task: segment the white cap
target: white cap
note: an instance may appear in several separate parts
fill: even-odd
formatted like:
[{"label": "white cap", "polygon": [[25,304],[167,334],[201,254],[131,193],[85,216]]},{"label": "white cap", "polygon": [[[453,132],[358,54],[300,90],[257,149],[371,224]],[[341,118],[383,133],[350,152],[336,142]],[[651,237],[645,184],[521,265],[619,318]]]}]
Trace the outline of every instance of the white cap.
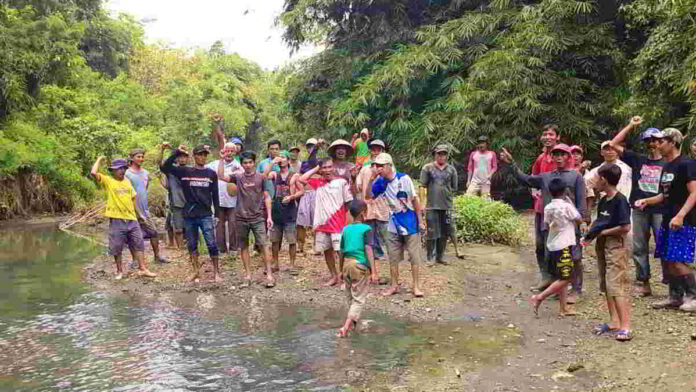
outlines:
[{"label": "white cap", "polygon": [[381,153],[375,158],[374,162],[377,164],[383,165],[387,164],[389,165],[393,165],[393,160],[390,154],[386,153]]},{"label": "white cap", "polygon": [[305,145],[316,145],[318,142],[316,138],[310,138],[306,141]]}]

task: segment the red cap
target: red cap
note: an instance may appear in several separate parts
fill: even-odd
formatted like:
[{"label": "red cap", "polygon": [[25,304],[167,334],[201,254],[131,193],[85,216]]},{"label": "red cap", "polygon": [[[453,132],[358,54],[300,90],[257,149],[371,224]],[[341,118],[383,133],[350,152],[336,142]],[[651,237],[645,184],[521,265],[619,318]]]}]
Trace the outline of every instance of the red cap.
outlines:
[{"label": "red cap", "polygon": [[571,151],[577,151],[575,150],[582,152],[584,152],[581,146],[577,145],[574,145],[570,146],[570,148]]},{"label": "red cap", "polygon": [[571,149],[568,145],[561,143],[556,145],[552,148],[551,153],[552,153],[555,151],[561,151],[571,154]]}]

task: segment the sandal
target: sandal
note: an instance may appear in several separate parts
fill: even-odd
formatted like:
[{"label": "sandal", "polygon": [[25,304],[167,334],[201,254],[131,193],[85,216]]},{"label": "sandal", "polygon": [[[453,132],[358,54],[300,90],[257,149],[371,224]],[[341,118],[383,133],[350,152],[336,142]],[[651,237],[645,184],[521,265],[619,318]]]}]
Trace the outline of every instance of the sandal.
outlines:
[{"label": "sandal", "polygon": [[602,323],[593,328],[593,333],[597,336],[604,335],[602,334],[609,333],[613,333],[617,331],[617,329],[614,329],[610,327],[608,323]]},{"label": "sandal", "polygon": [[622,329],[617,332],[616,335],[615,339],[618,341],[624,342],[631,341],[633,338],[633,332],[632,330],[628,330]]}]

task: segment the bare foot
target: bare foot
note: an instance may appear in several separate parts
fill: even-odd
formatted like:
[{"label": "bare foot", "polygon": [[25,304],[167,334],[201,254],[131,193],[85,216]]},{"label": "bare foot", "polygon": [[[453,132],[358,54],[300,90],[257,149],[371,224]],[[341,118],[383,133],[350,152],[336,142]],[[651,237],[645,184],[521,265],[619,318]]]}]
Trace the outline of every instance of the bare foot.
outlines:
[{"label": "bare foot", "polygon": [[414,297],[419,298],[421,298],[425,295],[424,294],[420,289],[414,289],[413,292]]},{"label": "bare foot", "polygon": [[398,294],[400,289],[398,285],[397,286],[393,286],[386,290],[382,292],[382,295],[385,296],[390,296],[396,294]]},{"label": "bare foot", "polygon": [[336,335],[337,337],[342,338],[347,337],[348,333],[348,330],[343,328],[342,328],[340,329],[339,329]]},{"label": "bare foot", "polygon": [[250,287],[251,285],[252,279],[251,275],[246,275],[242,284],[240,287],[244,288],[246,287]]},{"label": "bare foot", "polygon": [[465,259],[465,256],[462,254],[457,253],[456,257],[459,259]]},{"label": "bare foot", "polygon": [[217,283],[223,282],[223,278],[218,274],[217,273],[214,277],[213,281]]},{"label": "bare foot", "polygon": [[339,283],[338,280],[337,276],[333,276],[330,280],[323,284],[323,287],[331,287],[336,285]]},{"label": "bare foot", "polygon": [[266,284],[265,283],[266,288],[271,288],[275,286],[275,280],[272,275],[268,275],[267,277]]},{"label": "bare foot", "polygon": [[541,303],[541,300],[536,296],[538,295],[532,295],[529,301],[533,308],[534,315],[537,317],[538,317],[538,309]]},{"label": "bare foot", "polygon": [[562,316],[575,316],[577,315],[577,311],[576,313],[575,309],[568,307],[568,308],[560,310],[559,314]]}]

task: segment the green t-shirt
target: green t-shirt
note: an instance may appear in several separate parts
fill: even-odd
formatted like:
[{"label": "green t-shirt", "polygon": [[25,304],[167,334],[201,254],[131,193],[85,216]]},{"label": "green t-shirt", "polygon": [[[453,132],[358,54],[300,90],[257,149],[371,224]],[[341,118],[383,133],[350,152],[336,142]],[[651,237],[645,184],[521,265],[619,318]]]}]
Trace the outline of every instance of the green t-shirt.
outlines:
[{"label": "green t-shirt", "polygon": [[373,238],[372,229],[369,225],[362,223],[354,223],[344,227],[341,239],[341,251],[344,255],[345,258],[354,258],[361,264],[370,269],[370,265],[365,250],[365,246],[368,245],[373,246]]},{"label": "green t-shirt", "polygon": [[357,149],[356,156],[361,157],[370,156],[370,150],[366,142],[362,140],[359,140],[356,145]]}]

